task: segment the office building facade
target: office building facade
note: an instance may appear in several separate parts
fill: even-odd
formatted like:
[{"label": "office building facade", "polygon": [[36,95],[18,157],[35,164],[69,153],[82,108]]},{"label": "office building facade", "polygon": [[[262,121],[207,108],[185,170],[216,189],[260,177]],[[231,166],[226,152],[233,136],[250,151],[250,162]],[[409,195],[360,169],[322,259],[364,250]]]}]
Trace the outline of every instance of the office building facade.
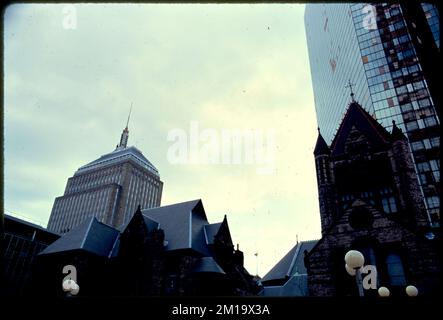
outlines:
[{"label": "office building facade", "polygon": [[135,146],[127,147],[128,136],[129,132],[127,126],[123,131],[120,141],[115,150],[79,168],[72,177],[68,179],[64,195],[55,199],[48,225],[48,230],[64,234],[90,217],[95,217],[101,222],[111,226],[118,227],[129,221],[139,204],[143,208],[160,207],[163,184],[158,171],[150,161]]},{"label": "office building facade", "polygon": [[8,296],[24,294],[29,288],[27,287],[35,261],[35,256],[55,241],[61,236],[49,231],[39,226],[24,220],[4,214],[4,227],[2,255],[0,266],[1,273],[0,286],[0,295],[6,295]]},{"label": "office building facade", "polygon": [[392,119],[408,138],[421,191],[424,197],[429,222],[435,227],[439,227],[440,215],[440,163],[439,159],[440,133],[440,97],[436,80],[440,54],[438,9],[432,4],[371,4],[341,4],[310,4],[306,6],[305,23],[318,125],[326,142],[330,143],[336,135],[336,124],[341,122],[351,91],[359,103],[364,106],[366,111],[388,130],[392,130]]}]

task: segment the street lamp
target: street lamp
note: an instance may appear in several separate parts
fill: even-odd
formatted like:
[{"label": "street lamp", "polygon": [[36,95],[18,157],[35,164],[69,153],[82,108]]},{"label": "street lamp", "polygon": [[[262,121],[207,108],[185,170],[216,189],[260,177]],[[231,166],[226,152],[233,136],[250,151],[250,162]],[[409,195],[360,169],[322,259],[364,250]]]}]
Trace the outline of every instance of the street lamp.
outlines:
[{"label": "street lamp", "polygon": [[381,287],[378,289],[378,293],[380,297],[389,297],[390,293],[389,289],[386,287]]},{"label": "street lamp", "polygon": [[406,294],[411,297],[414,297],[418,295],[418,290],[415,286],[411,285],[410,285],[408,286],[407,286],[405,290],[406,290]]},{"label": "street lamp", "polygon": [[63,281],[62,285],[63,289],[63,291],[67,292],[67,296],[76,295],[78,294],[79,290],[79,286],[74,280],[70,279]]},{"label": "street lamp", "polygon": [[[405,290],[407,295],[410,297],[414,297],[418,295],[418,290],[415,286],[411,285],[408,285]],[[380,287],[378,290],[379,296],[382,297],[388,297],[390,296],[390,292],[388,288],[384,287]]]},{"label": "street lamp", "polygon": [[359,293],[359,296],[364,296],[364,292],[362,284],[362,280],[361,276],[360,269],[364,264],[364,257],[362,253],[356,250],[351,250],[346,253],[345,258],[345,268],[349,274],[353,276],[354,275],[356,276],[356,280]]}]

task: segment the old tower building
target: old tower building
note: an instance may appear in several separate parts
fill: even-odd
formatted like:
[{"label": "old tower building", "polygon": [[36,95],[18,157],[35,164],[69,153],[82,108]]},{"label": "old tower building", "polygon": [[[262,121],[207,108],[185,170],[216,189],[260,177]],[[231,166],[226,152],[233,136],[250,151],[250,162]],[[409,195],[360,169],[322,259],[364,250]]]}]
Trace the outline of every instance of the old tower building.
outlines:
[{"label": "old tower building", "polygon": [[160,207],[163,184],[158,171],[154,165],[144,156],[140,150],[133,146],[127,147],[129,133],[128,122],[121,135],[120,141],[115,150],[79,168],[67,182],[64,195],[56,198],[52,210],[48,225],[48,230],[63,234],[67,232],[89,218],[96,217],[99,221],[112,226],[118,227],[128,222],[139,205],[144,208]]},{"label": "old tower building", "polygon": [[[307,268],[309,295],[320,296],[353,295],[358,292],[355,280],[346,272],[344,258],[346,252],[352,249],[360,250],[365,257],[365,264],[375,265],[378,273],[377,280],[377,287],[383,286],[388,287],[392,295],[405,295],[405,286],[410,285],[416,286],[421,294],[436,294],[440,279],[440,262],[435,246],[436,236],[430,230],[426,209],[415,171],[408,140],[394,121],[391,134],[387,131],[353,99],[330,146],[324,140],[319,130],[318,137],[314,152],[317,176],[322,237],[309,252],[305,252],[305,263]],[[366,290],[366,295],[377,294],[377,290]]]}]

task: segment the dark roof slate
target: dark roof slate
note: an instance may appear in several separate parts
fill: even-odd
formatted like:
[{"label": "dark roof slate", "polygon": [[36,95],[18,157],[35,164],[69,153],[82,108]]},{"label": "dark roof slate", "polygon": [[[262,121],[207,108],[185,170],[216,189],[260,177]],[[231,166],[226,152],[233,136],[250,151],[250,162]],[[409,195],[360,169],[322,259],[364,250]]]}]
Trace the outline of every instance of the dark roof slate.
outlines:
[{"label": "dark roof slate", "polygon": [[296,275],[289,278],[289,280],[282,285],[274,286],[264,286],[261,295],[271,297],[282,296],[286,297],[291,296],[309,296],[308,279],[308,275]]},{"label": "dark roof slate", "polygon": [[206,234],[208,244],[212,244],[214,243],[214,239],[217,234],[219,231],[222,224],[221,222],[219,223],[209,224],[204,226]]},{"label": "dark roof slate", "polygon": [[119,231],[107,225],[100,222],[94,217],[88,219],[67,233],[43,250],[40,254],[41,255],[51,254],[75,250],[82,250],[104,257],[108,257],[119,235]]},{"label": "dark roof slate", "polygon": [[[202,201],[200,199],[154,208],[141,210],[141,214],[148,231],[162,229],[165,234],[165,251],[189,249],[193,250],[203,256],[212,256],[208,244],[212,244],[214,237],[219,231],[223,223],[208,224]],[[100,256],[109,257],[113,257],[117,255],[119,250],[120,240],[119,236],[128,226],[131,220],[117,230],[100,222],[95,218],[90,218],[71,230],[41,252],[41,255],[74,250],[82,250],[90,252]]]},{"label": "dark roof slate", "polygon": [[306,274],[306,269],[304,265],[304,251],[306,250],[309,252],[314,246],[318,240],[313,240],[309,241],[302,241],[295,245],[274,267],[263,277],[261,281],[264,282],[274,280],[284,279],[288,277],[292,276],[296,274]]},{"label": "dark roof slate", "polygon": [[159,223],[159,228],[164,230],[167,243],[165,249],[168,251],[184,249],[192,249],[205,256],[210,255],[209,249],[207,245],[203,227],[208,223],[201,200],[194,200],[186,202],[149,209],[142,210],[143,215]]},{"label": "dark roof slate", "polygon": [[194,264],[192,268],[192,272],[197,273],[213,273],[226,274],[223,270],[218,264],[212,257],[202,257],[197,260]]}]

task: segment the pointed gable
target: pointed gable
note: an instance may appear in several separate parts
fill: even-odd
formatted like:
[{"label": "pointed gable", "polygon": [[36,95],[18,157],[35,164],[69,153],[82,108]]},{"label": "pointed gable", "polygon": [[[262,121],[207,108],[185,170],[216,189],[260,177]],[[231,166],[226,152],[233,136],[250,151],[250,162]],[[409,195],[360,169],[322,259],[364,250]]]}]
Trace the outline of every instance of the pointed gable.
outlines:
[{"label": "pointed gable", "polygon": [[205,234],[206,236],[206,240],[207,244],[214,244],[214,241],[215,237],[219,231],[222,224],[220,221],[219,223],[215,223],[206,225],[204,227]]},{"label": "pointed gable", "polygon": [[314,154],[315,156],[325,154],[330,154],[330,150],[327,144],[319,131],[319,132],[316,144],[314,150]]},{"label": "pointed gable", "polygon": [[220,226],[219,230],[216,235],[216,238],[222,242],[227,245],[233,246],[233,243],[227,219],[227,216],[225,215],[223,220]]},{"label": "pointed gable", "polygon": [[165,248],[168,251],[187,249],[192,249],[204,255],[209,255],[209,249],[207,246],[204,227],[209,224],[204,209],[201,199],[186,202],[149,209],[142,210],[142,214],[146,217],[159,224],[159,228],[164,230],[167,244]]},{"label": "pointed gable", "polygon": [[319,240],[311,240],[309,241],[302,241],[298,243],[276,264],[262,279],[262,284],[269,281],[282,280],[287,280],[287,278],[296,274],[306,274],[307,272],[306,268],[304,264],[304,250],[310,252],[315,245]]},{"label": "pointed gable", "polygon": [[331,152],[333,156],[339,155],[346,152],[346,146],[351,136],[355,139],[365,140],[371,147],[383,147],[390,143],[390,133],[356,102],[352,102],[349,106],[336,134],[331,145]]},{"label": "pointed gable", "polygon": [[393,125],[392,131],[391,133],[391,137],[392,141],[405,140],[407,140],[406,136],[404,134],[400,128],[396,125],[395,120],[392,121]]}]

